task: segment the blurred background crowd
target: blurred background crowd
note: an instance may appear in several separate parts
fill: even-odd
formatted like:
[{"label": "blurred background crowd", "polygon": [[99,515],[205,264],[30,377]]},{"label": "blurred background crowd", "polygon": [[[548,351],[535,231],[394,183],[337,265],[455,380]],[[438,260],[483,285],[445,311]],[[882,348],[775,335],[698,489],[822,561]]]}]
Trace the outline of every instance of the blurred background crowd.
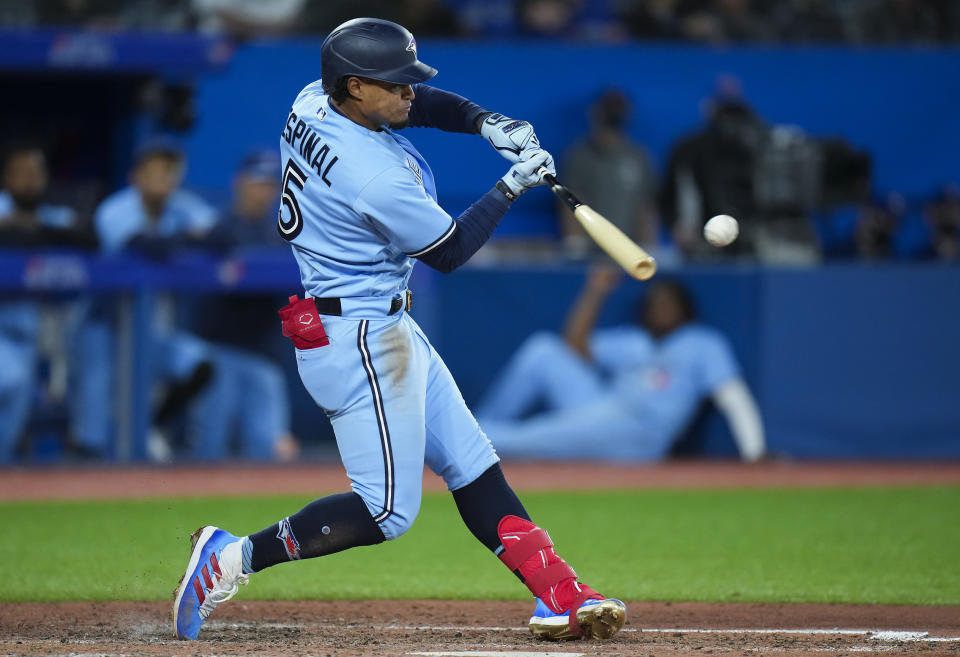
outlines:
[{"label": "blurred background crowd", "polygon": [[[279,155],[269,141],[220,158],[231,171],[206,175],[208,154],[231,145],[216,129],[226,100],[198,88],[198,78],[212,80],[252,43],[316,43],[341,21],[363,14],[393,19],[432,44],[495,49],[517,43],[529,48],[603,48],[645,44],[663,61],[705,48],[715,53],[747,43],[754,57],[789,48],[872,53],[955,52],[960,39],[960,4],[952,0],[332,0],[133,0],[41,0],[22,2],[0,0],[0,85],[5,89],[0,132],[0,251],[21,254],[61,249],[110,257],[127,255],[163,268],[184,252],[202,253],[225,262],[220,278],[242,278],[242,259],[251,250],[289,254],[275,227],[280,181]],[[957,262],[960,258],[960,175],[918,175],[906,192],[888,177],[878,185],[876,153],[848,134],[817,135],[785,119],[766,119],[737,73],[720,72],[688,95],[701,99],[692,111],[700,120],[656,150],[642,138],[657,130],[658,112],[637,99],[644,75],[593,88],[575,110],[586,117],[553,134],[561,176],[572,189],[654,254],[667,270],[702,265],[814,266],[834,262]],[[139,324],[107,284],[82,294],[38,294],[29,281],[71,276],[45,270],[49,260],[13,261],[11,271],[23,265],[22,284],[5,284],[0,301],[0,461],[128,457],[117,445],[117,429],[139,412],[149,459],[242,457],[289,460],[300,452],[290,396],[303,400],[273,315],[286,296],[275,285],[249,286],[238,293],[155,294]],[[478,263],[585,263],[604,258],[566,209],[544,196],[546,227],[521,214],[475,258]],[[76,35],[117,35],[135,42],[156,33],[213,40],[210,70],[171,73],[161,62],[126,69],[122,57]],[[741,238],[726,250],[710,247],[701,237],[705,219],[722,212],[740,220]],[[251,115],[266,77],[280,69],[253,65],[249,97],[231,97],[230,113]],[[43,43],[42,66],[18,61],[17,43]],[[131,387],[149,388],[146,411],[124,397]],[[318,74],[319,63],[295,63],[309,81]],[[153,59],[174,58],[180,41],[166,44]],[[551,107],[547,135],[569,107]],[[273,105],[288,103],[297,90],[286,86]],[[191,185],[187,174],[191,156],[202,158]],[[741,360],[750,334],[733,339]],[[145,352],[139,356],[123,349],[133,339]],[[932,127],[953,138],[957,126]],[[457,79],[445,78],[445,87],[459,92]],[[757,378],[747,362],[745,380]]]},{"label": "blurred background crowd", "polygon": [[[753,108],[737,77],[722,74],[701,104],[702,127],[678,139],[660,163],[634,135],[635,109],[628,86],[608,88],[594,97],[588,110],[590,131],[564,155],[568,181],[629,234],[666,257],[698,260],[755,257],[765,262],[798,263],[834,258],[955,260],[960,254],[960,188],[956,179],[931,180],[926,191],[879,187],[871,183],[872,156],[864,147],[840,137],[818,138],[806,134],[803,126],[771,122]],[[614,44],[639,40],[716,44],[765,43],[933,45],[960,42],[960,4],[949,0],[447,0],[316,2],[289,0],[268,3],[239,0],[39,0],[35,2],[0,2],[0,29],[25,30],[67,26],[98,31],[160,31],[214,33],[236,41],[267,37],[322,37],[332,27],[356,15],[384,16],[408,26],[417,36],[493,42],[504,39]],[[51,133],[35,136],[53,170],[49,192],[77,210],[79,226],[90,225],[95,206],[115,184],[117,173],[92,155],[80,156],[78,136]],[[185,135],[195,126],[196,104],[191,84],[153,78],[136,91],[133,102],[158,116],[158,128]],[[736,247],[720,252],[705,247],[698,238],[702,218],[722,212],[736,216],[745,230]],[[567,257],[587,256],[592,247],[569,216],[560,210],[555,232]],[[530,257],[556,245],[530,242],[498,245],[502,254]],[[7,153],[9,176],[29,176]],[[28,104],[32,89],[9,89]]]},{"label": "blurred background crowd", "polygon": [[630,39],[704,42],[713,44],[766,42],[856,44],[945,43],[960,41],[960,8],[951,0],[323,0],[276,0],[270,3],[247,0],[47,0],[34,2],[7,1],[0,3],[0,23],[11,26],[71,25],[97,29],[191,31],[222,33],[237,37],[324,35],[334,26],[355,16],[377,16],[399,22],[421,37],[492,38],[557,38],[614,43]]}]

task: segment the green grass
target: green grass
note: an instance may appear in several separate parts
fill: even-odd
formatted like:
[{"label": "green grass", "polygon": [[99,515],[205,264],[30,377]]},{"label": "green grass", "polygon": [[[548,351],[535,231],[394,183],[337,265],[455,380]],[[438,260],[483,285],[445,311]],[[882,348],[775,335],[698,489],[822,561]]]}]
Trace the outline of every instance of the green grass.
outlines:
[{"label": "green grass", "polygon": [[[899,489],[648,491],[532,493],[522,496],[534,519],[549,530],[561,553],[590,585],[610,595],[639,600],[784,601],[960,605],[960,487]],[[7,528],[0,542],[0,600],[167,600],[186,564],[189,532],[209,521],[241,534],[258,530],[310,502],[304,497],[272,497],[0,504],[0,523]],[[529,594],[464,528],[449,495],[427,494],[415,528],[397,541],[294,564],[284,564],[257,575],[239,597],[249,599],[367,598],[425,598],[526,599]]]}]

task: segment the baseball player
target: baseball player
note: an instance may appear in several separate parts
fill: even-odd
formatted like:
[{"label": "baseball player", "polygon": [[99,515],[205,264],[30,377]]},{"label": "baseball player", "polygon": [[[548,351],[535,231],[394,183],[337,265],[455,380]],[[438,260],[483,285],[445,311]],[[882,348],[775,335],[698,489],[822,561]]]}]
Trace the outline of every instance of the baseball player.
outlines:
[{"label": "baseball player", "polygon": [[[190,458],[210,461],[223,459],[228,455],[232,438],[239,437],[239,454],[246,458],[292,460],[299,450],[290,428],[290,409],[286,377],[274,359],[264,353],[268,339],[275,337],[275,317],[272,313],[277,304],[277,293],[270,291],[211,296],[204,299],[196,318],[195,333],[209,344],[214,373],[209,384],[200,394],[189,412],[186,433]],[[276,229],[276,205],[281,171],[279,150],[257,150],[245,157],[234,178],[232,203],[205,237],[205,243],[219,252],[241,254],[246,250],[289,248]]]},{"label": "baseball player", "polygon": [[[49,204],[45,199],[48,182],[48,175],[45,155],[37,145],[29,143],[12,144],[5,152],[2,169],[2,181],[4,190],[0,192],[0,248],[24,248],[62,246],[88,248],[93,246],[91,236],[77,227],[76,213],[71,207]],[[5,463],[13,457],[17,443],[29,420],[32,400],[36,393],[36,372],[44,315],[70,312],[75,303],[46,303],[30,295],[4,293],[0,298],[0,380],[0,463]]]},{"label": "baseball player", "polygon": [[[205,234],[216,221],[216,210],[198,196],[179,187],[186,165],[184,155],[176,144],[165,138],[158,138],[145,143],[138,151],[129,186],[110,195],[95,209],[94,222],[102,253],[112,256],[128,249],[162,261],[182,245]],[[74,366],[78,374],[77,392],[73,400],[73,431],[75,442],[89,453],[104,454],[108,449],[110,435],[115,333],[115,307],[112,299],[101,295],[96,299],[79,334]],[[210,378],[209,345],[187,332],[150,326],[151,372],[171,383],[152,418],[157,428],[167,424]],[[164,439],[154,430],[148,446],[151,457],[157,460],[169,459],[169,447]]]},{"label": "baseball player", "polygon": [[[519,577],[537,599],[530,627],[535,636],[553,639],[581,636],[608,637],[623,627],[627,610],[622,602],[604,597],[578,580],[575,572],[558,556],[547,533],[535,525],[503,476],[496,453],[466,405],[443,361],[410,315],[407,282],[416,259],[444,273],[459,267],[486,241],[515,198],[541,182],[541,169],[554,171],[552,156],[541,148],[530,124],[486,111],[462,97],[421,84],[437,72],[418,60],[415,38],[404,28],[388,21],[364,18],[351,20],[335,29],[321,45],[321,80],[308,85],[295,99],[281,134],[283,170],[279,231],[291,243],[308,298],[292,302],[280,311],[284,333],[292,338],[302,382],[331,420],[352,492],[324,497],[259,532],[240,538],[211,525],[194,532],[188,566],[175,594],[173,613],[176,636],[193,639],[217,604],[230,598],[251,574],[278,563],[314,557],[397,538],[410,528],[419,510],[424,463],[444,479],[469,530]],[[396,131],[406,125],[482,135],[513,164],[493,188],[454,220],[437,203],[433,172],[411,142]]]},{"label": "baseball player", "polygon": [[[560,459],[597,458],[620,461],[649,461],[665,458],[704,400],[709,397],[726,419],[744,461],[757,461],[766,451],[762,421],[755,402],[741,374],[728,340],[716,329],[695,321],[694,305],[688,292],[676,282],[664,278],[648,286],[639,324],[593,329],[602,306],[621,278],[618,270],[601,265],[592,269],[566,323],[562,337],[548,332],[537,332],[525,341],[507,364],[479,406],[477,413],[499,454],[508,459]],[[531,406],[543,411],[529,416]],[[590,436],[603,436],[603,441],[588,440]]]}]

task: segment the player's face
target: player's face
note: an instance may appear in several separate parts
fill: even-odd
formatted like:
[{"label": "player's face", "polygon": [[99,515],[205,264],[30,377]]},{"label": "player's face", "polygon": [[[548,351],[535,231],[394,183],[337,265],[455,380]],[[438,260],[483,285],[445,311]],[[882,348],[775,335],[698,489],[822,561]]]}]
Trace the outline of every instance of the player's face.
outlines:
[{"label": "player's face", "polygon": [[250,178],[241,176],[235,184],[236,206],[237,215],[245,219],[254,220],[261,220],[271,216],[275,217],[277,200],[279,193],[279,186],[275,181]]},{"label": "player's face", "polygon": [[133,178],[134,185],[138,188],[145,201],[149,203],[162,203],[173,193],[180,184],[183,172],[183,168],[179,163],[168,157],[157,156],[144,159],[135,170]]},{"label": "player's face", "polygon": [[410,85],[395,84],[366,79],[361,82],[363,86],[363,92],[359,106],[363,114],[372,126],[378,127],[385,125],[395,129],[403,127],[407,124],[412,101],[415,95]]},{"label": "player's face", "polygon": [[35,207],[42,196],[47,184],[47,174],[43,155],[38,151],[26,151],[15,155],[9,160],[4,177],[4,185],[18,206],[25,207]]},{"label": "player's face", "polygon": [[646,327],[654,336],[659,337],[665,336],[683,324],[685,320],[685,313],[683,303],[668,287],[654,287],[649,293],[644,320]]}]

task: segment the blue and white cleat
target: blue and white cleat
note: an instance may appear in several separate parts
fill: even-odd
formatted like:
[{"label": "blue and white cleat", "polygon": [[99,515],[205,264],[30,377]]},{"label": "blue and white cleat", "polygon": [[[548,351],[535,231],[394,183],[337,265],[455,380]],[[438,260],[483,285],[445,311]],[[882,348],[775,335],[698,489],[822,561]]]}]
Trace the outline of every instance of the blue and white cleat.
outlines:
[{"label": "blue and white cleat", "polygon": [[554,613],[540,598],[536,598],[536,608],[529,622],[530,631],[538,638],[553,640],[575,639],[579,637],[601,639],[609,638],[621,629],[626,620],[627,612],[625,604],[617,599],[588,599],[581,604],[574,615],[568,611],[560,614]]},{"label": "blue and white cleat", "polygon": [[247,584],[250,575],[242,573],[242,544],[239,538],[215,526],[204,526],[191,535],[191,553],[187,568],[175,592],[172,616],[176,637],[180,639],[196,639],[201,626],[218,604],[231,598],[238,590],[240,584]]}]

